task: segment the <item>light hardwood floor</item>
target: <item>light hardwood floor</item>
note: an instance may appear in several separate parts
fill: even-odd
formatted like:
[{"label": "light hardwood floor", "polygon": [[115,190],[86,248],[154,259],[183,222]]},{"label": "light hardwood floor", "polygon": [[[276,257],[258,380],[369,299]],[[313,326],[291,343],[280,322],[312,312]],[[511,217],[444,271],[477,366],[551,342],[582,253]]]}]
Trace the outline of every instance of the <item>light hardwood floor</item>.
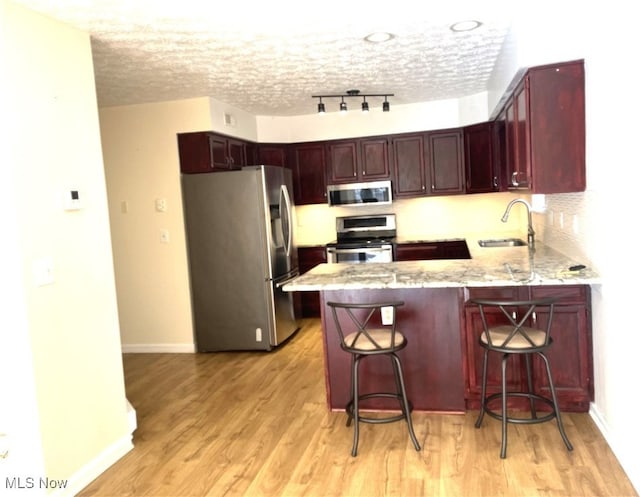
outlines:
[{"label": "light hardwood floor", "polygon": [[477,411],[460,414],[413,413],[415,430],[423,449],[417,453],[410,442],[405,423],[362,425],[358,457],[351,458],[352,427],[346,427],[344,412],[330,412],[326,409],[320,320],[304,320],[304,327],[284,346],[274,351],[198,354],[125,354],[124,361],[127,396],[138,412],[138,428],[134,435],[135,448],[80,493],[81,497],[96,496],[359,496],[449,496],[610,496],[638,496],[597,428],[587,414],[565,414],[563,418],[575,451],[567,452],[554,422],[530,426],[511,425],[507,460],[499,459],[500,423],[488,417],[480,429],[473,427]]}]

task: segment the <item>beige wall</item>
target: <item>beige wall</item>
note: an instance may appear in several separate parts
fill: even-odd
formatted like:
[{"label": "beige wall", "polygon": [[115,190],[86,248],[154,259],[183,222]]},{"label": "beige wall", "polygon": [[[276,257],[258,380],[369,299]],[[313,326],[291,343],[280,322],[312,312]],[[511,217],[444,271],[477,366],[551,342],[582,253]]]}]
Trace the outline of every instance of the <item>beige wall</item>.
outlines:
[{"label": "beige wall", "polygon": [[[176,133],[203,130],[212,128],[209,98],[201,98],[181,101],[100,109],[100,118],[111,223],[121,333],[125,351],[145,350],[190,352],[194,350],[186,251],[182,206],[178,152]],[[166,199],[167,212],[157,212],[155,206],[156,199]],[[161,243],[161,230],[168,230],[170,243]]]},{"label": "beige wall", "polygon": [[[3,89],[3,108],[2,187],[3,244],[10,253],[2,259],[3,286],[10,285],[9,291],[3,294],[3,320],[10,320],[0,333],[2,410],[0,431],[9,434],[9,457],[0,461],[0,472],[11,471],[9,476],[68,479],[70,489],[77,491],[132,447],[128,425],[121,356],[107,204],[89,35],[4,1],[0,0]],[[79,190],[84,208],[66,212],[62,196],[71,189]],[[48,265],[52,277],[50,283],[41,286],[33,271],[43,264]],[[5,474],[1,474],[1,486],[5,488]]]}]

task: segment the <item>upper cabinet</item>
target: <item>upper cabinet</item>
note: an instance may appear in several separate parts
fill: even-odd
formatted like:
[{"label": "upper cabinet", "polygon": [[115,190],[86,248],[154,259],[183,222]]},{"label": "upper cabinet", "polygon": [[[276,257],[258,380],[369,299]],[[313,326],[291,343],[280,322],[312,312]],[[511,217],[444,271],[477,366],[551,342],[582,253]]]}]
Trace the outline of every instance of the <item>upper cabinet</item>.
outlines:
[{"label": "upper cabinet", "polygon": [[257,155],[256,159],[258,165],[272,165],[276,166],[287,167],[287,162],[288,144],[258,144],[256,153]]},{"label": "upper cabinet", "polygon": [[429,169],[430,188],[429,193],[432,195],[445,195],[460,194],[465,192],[462,135],[461,129],[455,129],[451,130],[445,130],[427,133],[429,157],[428,163]]},{"label": "upper cabinet", "polygon": [[297,205],[308,204],[318,204],[327,202],[327,192],[325,175],[326,167],[325,143],[321,142],[310,142],[294,144],[290,146],[290,167],[292,171],[294,186],[294,202]]},{"label": "upper cabinet", "polygon": [[338,140],[327,142],[327,180],[329,184],[348,183],[389,179],[390,175],[388,148],[388,139],[384,137],[371,137],[366,139]]},{"label": "upper cabinet", "polygon": [[395,135],[391,141],[392,166],[394,170],[394,193],[396,197],[413,197],[425,195],[447,195],[464,193],[464,171],[462,141],[462,132],[458,129],[452,130],[442,130],[425,133]]},{"label": "upper cabinet", "polygon": [[536,193],[560,193],[584,191],[586,187],[584,65],[581,60],[530,68],[516,85],[498,116],[497,122],[504,120],[504,137],[503,141],[507,189],[523,189]]},{"label": "upper cabinet", "polygon": [[397,197],[414,197],[426,194],[425,142],[423,133],[413,134],[397,135],[391,139],[392,161],[394,172],[394,183],[393,181],[394,195]]},{"label": "upper cabinet", "polygon": [[498,126],[497,122],[486,122],[468,126],[463,129],[464,139],[464,146],[466,186],[466,193],[484,193],[500,191],[501,180],[500,175],[500,162],[495,144],[499,137]]},{"label": "upper cabinet", "polygon": [[246,165],[246,142],[241,140],[210,132],[178,133],[178,144],[181,173],[200,173],[234,169],[238,169]]}]

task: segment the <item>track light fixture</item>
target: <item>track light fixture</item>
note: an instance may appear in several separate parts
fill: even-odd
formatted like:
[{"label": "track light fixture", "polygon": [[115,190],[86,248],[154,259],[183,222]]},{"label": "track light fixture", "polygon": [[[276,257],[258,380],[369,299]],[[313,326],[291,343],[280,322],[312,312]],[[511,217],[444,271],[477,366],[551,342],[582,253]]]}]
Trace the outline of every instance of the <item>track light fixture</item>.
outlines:
[{"label": "track light fixture", "polygon": [[344,99],[343,97],[339,107],[341,113],[346,113],[347,111],[347,105],[344,101]]},{"label": "track light fixture", "polygon": [[325,105],[322,100],[324,98],[340,98],[341,100],[339,107],[341,113],[347,113],[347,104],[344,99],[347,98],[363,98],[361,105],[362,112],[369,112],[369,102],[367,102],[367,97],[384,97],[384,101],[382,104],[382,108],[383,112],[389,112],[390,108],[390,104],[386,98],[394,96],[394,94],[361,94],[359,90],[355,89],[347,90],[345,94],[331,95],[313,95],[312,98],[319,98],[318,109],[318,113],[323,114],[325,113]]}]

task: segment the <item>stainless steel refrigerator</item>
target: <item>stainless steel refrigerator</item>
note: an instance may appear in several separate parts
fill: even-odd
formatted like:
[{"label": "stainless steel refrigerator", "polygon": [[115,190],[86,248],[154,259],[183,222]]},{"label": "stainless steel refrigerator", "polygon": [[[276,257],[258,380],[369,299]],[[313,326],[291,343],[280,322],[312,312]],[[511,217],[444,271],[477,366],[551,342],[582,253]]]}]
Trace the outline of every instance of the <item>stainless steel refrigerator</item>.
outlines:
[{"label": "stainless steel refrigerator", "polygon": [[188,250],[192,307],[196,345],[199,352],[231,350],[270,350],[284,341],[297,330],[292,293],[283,291],[281,286],[299,274],[293,231],[292,179],[290,170],[274,166],[250,166],[240,170],[201,174],[183,174],[181,180]]}]

